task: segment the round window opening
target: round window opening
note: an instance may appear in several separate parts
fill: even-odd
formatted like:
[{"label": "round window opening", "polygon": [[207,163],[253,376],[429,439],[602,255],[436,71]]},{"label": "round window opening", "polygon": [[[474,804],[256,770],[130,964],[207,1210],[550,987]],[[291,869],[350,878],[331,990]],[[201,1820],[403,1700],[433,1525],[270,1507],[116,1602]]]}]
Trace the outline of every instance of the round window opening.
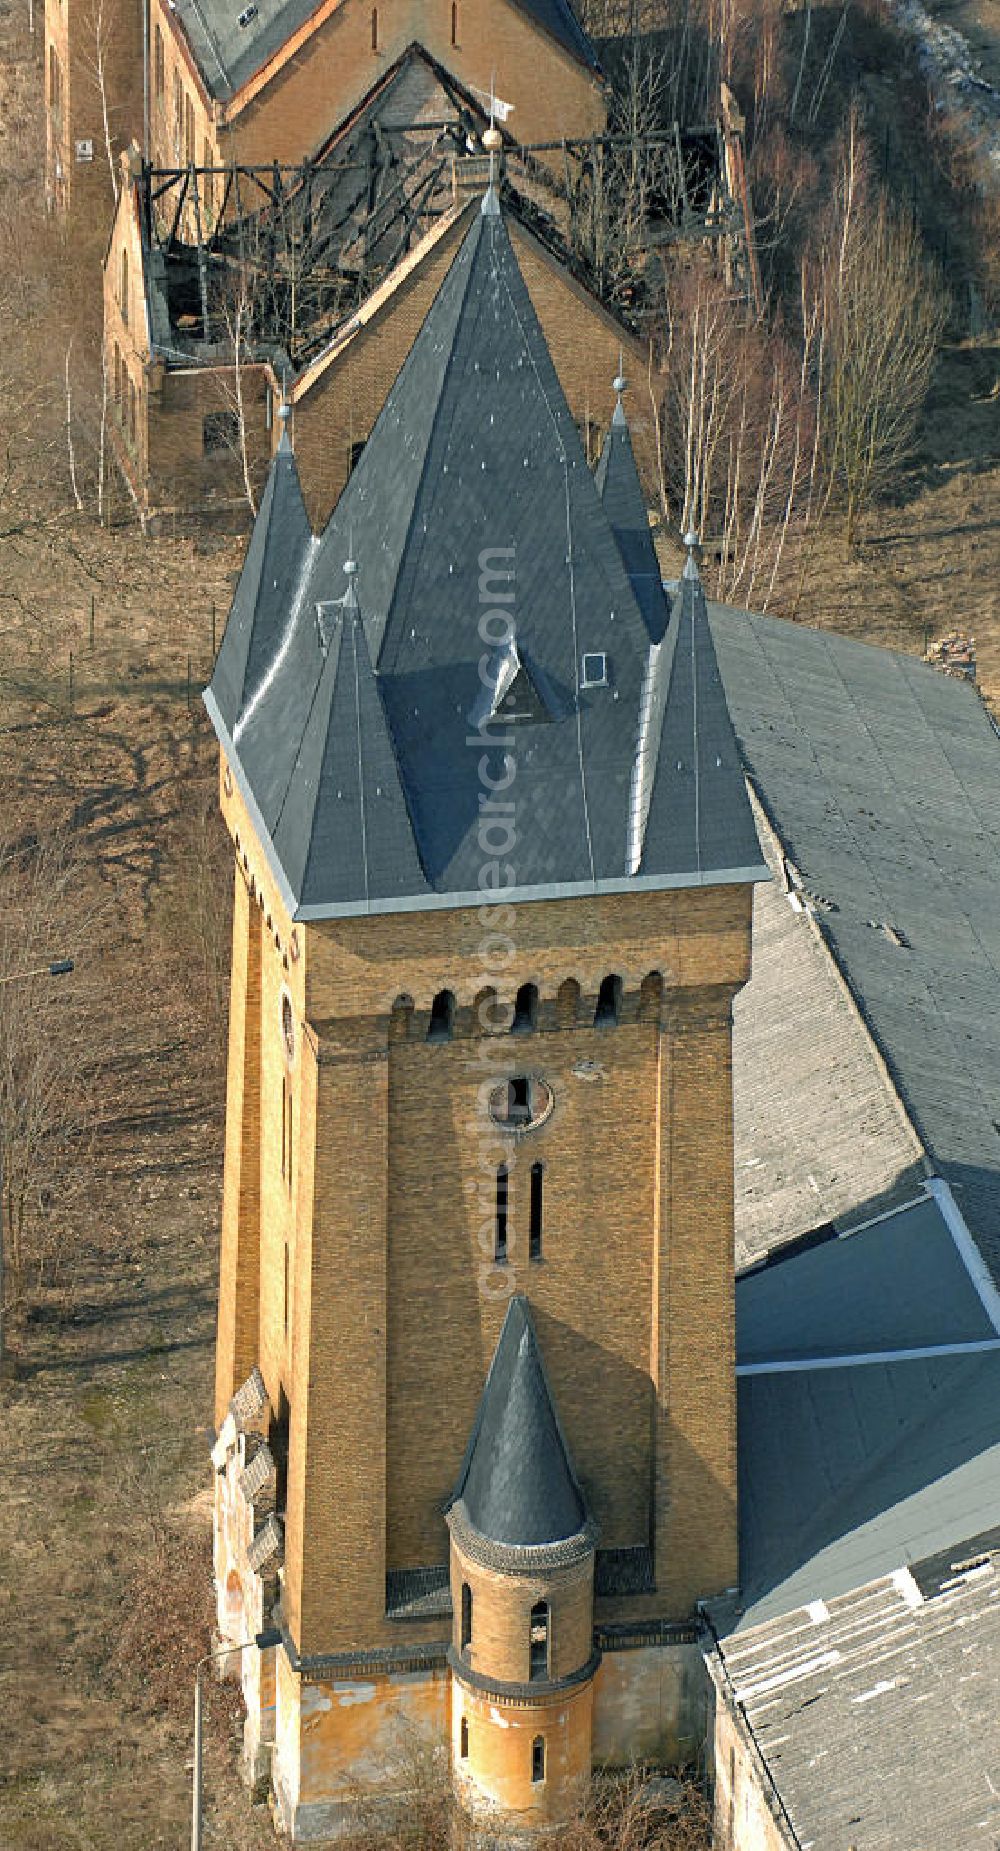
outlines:
[{"label": "round window opening", "polygon": [[490,1114],[495,1123],[505,1130],[512,1132],[525,1132],[535,1130],[547,1120],[553,1108],[554,1100],[551,1088],[542,1080],[526,1076],[519,1076],[503,1082],[492,1090],[489,1101]]},{"label": "round window opening", "polygon": [[287,992],[282,995],[281,1010],[282,1034],[286,1056],[290,1063],[294,1058],[295,1050],[295,1039],[294,1016],[290,997]]}]

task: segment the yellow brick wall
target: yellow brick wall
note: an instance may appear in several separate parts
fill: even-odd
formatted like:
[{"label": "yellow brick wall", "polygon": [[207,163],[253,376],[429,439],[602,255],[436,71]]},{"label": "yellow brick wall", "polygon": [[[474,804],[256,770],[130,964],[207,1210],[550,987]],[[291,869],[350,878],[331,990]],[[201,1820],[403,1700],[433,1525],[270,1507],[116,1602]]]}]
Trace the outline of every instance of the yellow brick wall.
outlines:
[{"label": "yellow brick wall", "polygon": [[[142,133],[142,7],[136,0],[44,0],[46,138],[46,187],[49,200],[60,210],[71,210],[91,227],[109,212],[114,198],[107,147],[116,166],[121,151]],[[51,52],[59,59],[61,104],[54,107]],[[93,145],[92,160],[77,159],[76,142],[89,140]],[[101,66],[104,76],[104,99],[97,71]]]},{"label": "yellow brick wall", "polygon": [[[656,1544],[657,1594],[601,1605],[605,1617],[686,1615],[695,1597],[732,1584],[736,1568],[730,996],[749,974],[751,889],[723,887],[525,904],[515,909],[515,958],[497,987],[506,999],[526,980],[540,986],[539,1029],[527,1037],[497,1037],[507,1068],[545,1077],[555,1094],[551,1119],[516,1145],[483,1121],[483,1052],[470,1009],[484,987],[483,934],[499,921],[474,909],[395,914],[295,927],[293,932],[235,790],[222,786],[223,811],[263,906],[261,1050],[261,1358],[272,1401],[284,1390],[292,1407],[285,1606],[293,1636],[304,1653],[399,1642],[400,1628],[384,1618],[384,1570],[446,1560],[441,1504],[456,1478],[511,1288],[528,1294],[569,1447],[606,1547]],[[288,1071],[280,1030],[281,981],[292,989],[299,1039],[294,1118],[306,1143],[290,1205],[280,1170],[280,1080]],[[496,1163],[513,1152],[511,1265],[497,1272],[479,1245],[491,1222]],[[544,1258],[531,1263],[523,1248],[527,1171],[537,1154],[546,1163]],[[596,991],[607,972],[623,977],[626,1002],[617,1028],[593,1026]],[[432,997],[448,987],[461,1005],[452,1042],[425,1042]],[[639,1009],[639,985],[655,969],[665,985],[662,1029]],[[390,1033],[390,1010],[403,992],[416,1004],[407,1040]],[[571,1025],[555,1000],[566,978],[580,985],[581,1004]],[[285,1239],[294,1283],[289,1338],[283,1328]],[[440,1623],[411,1621],[406,1636],[435,1637]]]},{"label": "yellow brick wall", "polygon": [[[531,1609],[537,1601],[547,1600],[550,1610],[550,1675],[553,1680],[569,1676],[585,1667],[593,1652],[593,1552],[573,1565],[543,1575],[508,1574],[490,1570],[467,1556],[453,1538],[450,1568],[454,1622],[453,1645],[472,1672],[508,1683],[529,1683],[530,1674],[529,1634]],[[462,1583],[468,1584],[472,1594],[472,1631],[470,1645],[461,1652]]]},{"label": "yellow brick wall", "polygon": [[251,902],[242,867],[236,865],[227,1080],[227,1106],[216,1363],[215,1425],[220,1430],[232,1395],[259,1360],[260,1216],[260,1023],[261,935],[259,911]]}]

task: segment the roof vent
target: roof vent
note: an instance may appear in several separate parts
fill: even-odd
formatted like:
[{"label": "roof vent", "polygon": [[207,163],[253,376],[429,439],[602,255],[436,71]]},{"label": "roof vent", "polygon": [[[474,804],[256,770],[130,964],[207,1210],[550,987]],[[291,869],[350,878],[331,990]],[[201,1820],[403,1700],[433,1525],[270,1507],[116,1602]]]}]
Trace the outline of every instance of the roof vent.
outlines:
[{"label": "roof vent", "polygon": [[244,29],[248,27],[257,16],[258,12],[258,8],[256,4],[250,4],[243,9],[238,16],[238,22],[239,27]]},{"label": "roof vent", "polygon": [[584,653],[582,659],[581,688],[585,689],[609,685],[609,680],[607,655],[602,652]]}]

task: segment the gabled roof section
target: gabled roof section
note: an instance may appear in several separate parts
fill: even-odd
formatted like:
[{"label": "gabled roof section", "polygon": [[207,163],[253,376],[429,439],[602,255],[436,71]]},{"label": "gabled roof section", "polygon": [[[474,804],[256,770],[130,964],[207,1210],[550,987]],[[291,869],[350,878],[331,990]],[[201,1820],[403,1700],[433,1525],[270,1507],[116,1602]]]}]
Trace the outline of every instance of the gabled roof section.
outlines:
[{"label": "gabled roof section", "polygon": [[262,682],[279,646],[282,614],[287,608],[312,536],[295,460],[285,429],[270,470],[214,670],[212,688],[222,718],[231,734],[255,688]]},{"label": "gabled roof section", "polygon": [[619,394],[611,426],[605,440],[595,473],[595,481],[614,533],[638,605],[645,621],[651,642],[657,644],[662,640],[668,619],[668,608],[659,564],[654,547],[643,493],[621,396],[626,382],[620,377],[614,383]]},{"label": "gabled roof section", "polygon": [[[280,65],[282,48],[314,20],[314,29],[321,29],[334,9],[332,3],[318,7],[315,0],[249,0],[245,6],[238,0],[175,0],[174,8],[209,95],[218,102],[229,103],[273,60]],[[567,52],[597,75],[601,69],[593,47],[567,0],[510,0],[516,9],[523,12]]]},{"label": "gabled roof section", "polygon": [[488,1542],[515,1547],[546,1546],[578,1536],[587,1524],[587,1513],[553,1404],[527,1300],[516,1294],[510,1302],[483,1392],[466,1459],[451,1502],[462,1505],[465,1519]]},{"label": "gabled roof section", "polygon": [[[484,783],[501,792],[516,779],[514,839],[504,843],[508,901],[767,878],[729,732],[723,778],[694,752],[721,739],[725,714],[708,631],[698,627],[697,674],[675,691],[672,675],[692,651],[690,598],[660,644],[652,646],[610,522],[596,489],[492,188],[449,270],[322,537],[299,544],[297,573],[282,552],[280,572],[270,572],[257,535],[238,604],[237,637],[252,605],[247,653],[263,666],[237,691],[228,651],[207,700],[228,759],[248,798],[290,907],[298,919],[471,903],[482,899]],[[347,591],[345,559],[359,561],[365,669],[373,672],[370,704],[358,707],[361,759],[380,754],[392,800],[367,813],[366,863],[337,847],[345,785],[316,731],[328,720],[330,626]],[[678,758],[695,756],[699,777],[675,780],[667,802],[657,799],[656,769],[662,734]],[[508,697],[517,703],[517,724],[497,733]],[[602,658],[603,676],[584,673],[587,656]],[[272,526],[276,483],[260,523]],[[293,534],[307,531],[293,511]],[[483,753],[495,752],[484,779]]]}]

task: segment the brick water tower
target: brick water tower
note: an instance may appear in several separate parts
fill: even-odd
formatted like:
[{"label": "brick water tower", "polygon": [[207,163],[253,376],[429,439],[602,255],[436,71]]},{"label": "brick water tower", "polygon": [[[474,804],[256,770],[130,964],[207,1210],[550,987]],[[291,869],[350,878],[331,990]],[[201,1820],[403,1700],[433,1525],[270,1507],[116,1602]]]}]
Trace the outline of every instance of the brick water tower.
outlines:
[{"label": "brick water tower", "polygon": [[271,1780],[278,1816],[297,1842],[334,1836],[361,1790],[389,1805],[412,1784],[414,1752],[436,1754],[472,1814],[511,1822],[527,1838],[569,1815],[594,1766],[682,1758],[699,1736],[694,1602],[736,1582],[731,1002],[749,974],[752,884],[765,877],[693,556],[672,599],[662,589],[622,405],[592,477],[491,188],[322,537],[311,533],[287,436],[272,469],[206,702],[221,745],[221,805],[235,847],[236,889],[218,1347],[216,1557],[220,1630],[237,1644],[277,1607],[283,1636],[268,1662],[243,1654],[249,1766]]}]

